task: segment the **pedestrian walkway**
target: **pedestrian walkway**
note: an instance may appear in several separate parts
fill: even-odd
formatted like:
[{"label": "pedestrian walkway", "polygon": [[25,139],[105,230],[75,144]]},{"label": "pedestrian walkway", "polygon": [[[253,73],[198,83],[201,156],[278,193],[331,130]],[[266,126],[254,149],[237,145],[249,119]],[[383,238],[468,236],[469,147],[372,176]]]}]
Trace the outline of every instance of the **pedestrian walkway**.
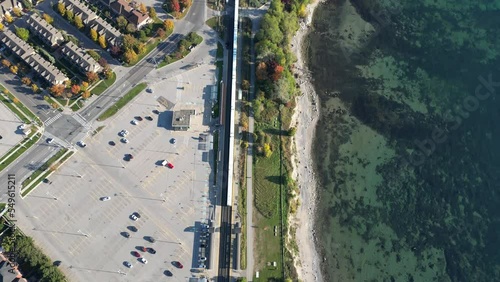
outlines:
[{"label": "pedestrian walkway", "polygon": [[88,123],[86,119],[78,113],[73,113],[71,116],[79,123],[83,126],[86,127]]},{"label": "pedestrian walkway", "polygon": [[44,122],[46,127],[47,126],[48,126],[54,122],[62,116],[63,115],[59,112],[56,116],[50,118]]}]

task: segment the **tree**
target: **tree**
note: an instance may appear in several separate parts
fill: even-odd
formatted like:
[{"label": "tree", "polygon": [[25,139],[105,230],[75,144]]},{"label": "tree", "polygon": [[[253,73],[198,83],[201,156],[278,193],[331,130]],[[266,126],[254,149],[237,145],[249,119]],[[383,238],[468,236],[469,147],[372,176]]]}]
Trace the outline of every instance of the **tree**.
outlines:
[{"label": "tree", "polygon": [[170,11],[173,12],[179,13],[180,11],[180,5],[178,0],[171,0],[170,5]]},{"label": "tree", "polygon": [[155,7],[150,7],[149,12],[149,17],[153,19],[156,19],[157,18],[157,14],[155,9],[153,8]]},{"label": "tree", "polygon": [[161,28],[158,28],[157,33],[158,37],[163,38],[166,34],[165,30]]},{"label": "tree", "polygon": [[168,32],[172,32],[174,28],[174,22],[171,20],[167,20],[169,19],[165,20],[164,19],[163,26],[164,26],[166,31]]},{"label": "tree", "polygon": [[278,81],[281,77],[282,73],[284,69],[284,67],[278,64],[274,67],[273,74],[271,75],[271,79],[274,81]]},{"label": "tree", "polygon": [[65,87],[63,84],[55,84],[49,89],[50,93],[56,97],[60,97],[64,93]]},{"label": "tree", "polygon": [[250,82],[248,80],[244,80],[243,79],[241,88],[244,90],[249,90],[250,88]]},{"label": "tree", "polygon": [[301,4],[299,9],[297,13],[297,15],[301,18],[306,18],[307,16],[307,12],[305,4]]},{"label": "tree", "polygon": [[46,13],[45,12],[42,16],[43,19],[49,24],[53,24],[54,20],[53,17],[52,17]]},{"label": "tree", "polygon": [[71,92],[76,95],[77,94],[80,92],[81,88],[79,85],[76,84],[71,87]]},{"label": "tree", "polygon": [[3,31],[4,30],[4,26],[0,21],[0,31]]},{"label": "tree", "polygon": [[13,103],[17,104],[21,101],[19,99],[14,97],[13,99]]},{"label": "tree", "polygon": [[106,48],[107,46],[106,39],[104,35],[100,35],[98,39],[99,44],[102,48]]},{"label": "tree", "polygon": [[8,89],[4,89],[2,92],[5,94],[9,94],[10,93]]},{"label": "tree", "polygon": [[57,6],[58,11],[60,15],[64,17],[66,13],[66,8],[64,4],[65,3],[59,2]]},{"label": "tree", "polygon": [[125,50],[125,51],[134,49],[135,47],[138,43],[137,39],[131,35],[128,34],[123,37],[123,46]]},{"label": "tree", "polygon": [[8,14],[5,14],[4,17],[6,22],[8,23],[12,23],[14,20],[12,16]]},{"label": "tree", "polygon": [[288,130],[287,134],[288,132],[288,136],[295,136],[297,130],[296,127],[292,127]]},{"label": "tree", "polygon": [[74,24],[78,29],[82,29],[84,26],[83,22],[81,17],[77,15],[77,16],[74,17]]},{"label": "tree", "polygon": [[29,31],[27,29],[23,28],[16,28],[16,30],[15,31],[17,36],[24,41],[27,41],[29,38]]},{"label": "tree", "polygon": [[137,54],[144,54],[146,51],[146,45],[143,43],[139,43],[137,46]]},{"label": "tree", "polygon": [[146,14],[148,11],[146,6],[142,3],[140,3],[139,6],[138,10],[143,14]]},{"label": "tree", "polygon": [[90,36],[93,41],[96,42],[98,38],[98,34],[96,30],[94,29],[90,29]]},{"label": "tree", "polygon": [[92,84],[93,83],[99,80],[99,77],[97,73],[93,72],[87,72],[86,75],[88,82]]},{"label": "tree", "polygon": [[104,67],[102,68],[106,68],[108,67],[108,63],[106,59],[104,57],[100,57],[102,58],[99,58],[98,62],[100,66]]},{"label": "tree", "polygon": [[100,60],[101,57],[99,53],[94,50],[88,50],[87,52],[93,59],[97,61]]},{"label": "tree", "polygon": [[181,9],[186,9],[190,7],[192,3],[191,0],[180,0],[180,5]]},{"label": "tree", "polygon": [[22,10],[18,7],[14,7],[12,10],[13,14],[17,17],[21,17],[22,13]]},{"label": "tree", "polygon": [[140,30],[138,33],[138,37],[141,42],[147,42],[148,40],[146,32],[144,30]]},{"label": "tree", "polygon": [[119,46],[115,45],[114,45],[110,47],[110,53],[114,56],[118,56],[120,54],[121,50]]},{"label": "tree", "polygon": [[124,60],[126,63],[130,63],[138,59],[138,55],[136,53],[132,48],[131,50],[127,50],[124,54]]},{"label": "tree", "polygon": [[14,65],[12,65],[10,66],[10,70],[13,74],[17,74],[18,70],[18,67]]},{"label": "tree", "polygon": [[269,143],[265,143],[263,147],[263,153],[266,158],[268,158],[272,155],[272,151]]},{"label": "tree", "polygon": [[134,24],[130,23],[126,26],[126,32],[129,33],[134,33],[137,29],[137,28]]},{"label": "tree", "polygon": [[82,94],[82,98],[84,99],[88,99],[91,95],[90,91],[89,90],[85,90]]},{"label": "tree", "polygon": [[29,10],[31,10],[33,5],[32,6],[31,0],[22,0],[22,3],[25,8]]},{"label": "tree", "polygon": [[266,80],[268,75],[267,66],[265,62],[260,62],[257,67],[256,72],[256,76],[258,80]]},{"label": "tree", "polygon": [[111,69],[107,68],[106,70],[105,68],[104,74],[106,78],[107,79],[111,79],[113,76],[113,71]]},{"label": "tree", "polygon": [[116,20],[117,24],[120,29],[124,29],[127,25],[128,23],[127,19],[123,16],[119,16]]},{"label": "tree", "polygon": [[37,84],[33,83],[32,85],[31,83],[31,87],[34,93],[37,93],[39,90],[39,86],[38,88]]},{"label": "tree", "polygon": [[10,61],[6,60],[8,59],[4,59],[3,58],[2,63],[5,67],[10,67],[11,65]]},{"label": "tree", "polygon": [[73,23],[74,18],[74,14],[72,10],[67,10],[66,13],[66,17],[69,22]]},{"label": "tree", "polygon": [[80,88],[82,91],[86,91],[89,85],[89,83],[85,81],[83,81],[80,86]]},{"label": "tree", "polygon": [[27,85],[28,87],[31,83],[31,81],[29,77],[23,77],[21,80],[23,84]]}]

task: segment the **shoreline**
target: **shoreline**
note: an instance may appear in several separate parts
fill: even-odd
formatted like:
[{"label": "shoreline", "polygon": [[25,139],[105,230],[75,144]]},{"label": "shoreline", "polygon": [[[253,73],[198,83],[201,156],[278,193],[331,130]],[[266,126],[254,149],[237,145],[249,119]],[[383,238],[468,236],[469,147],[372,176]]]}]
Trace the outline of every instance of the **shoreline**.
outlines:
[{"label": "shoreline", "polygon": [[299,250],[298,257],[294,257],[294,264],[298,274],[298,278],[302,281],[323,281],[321,272],[319,256],[316,247],[316,239],[314,227],[315,223],[317,198],[316,192],[317,184],[313,170],[312,151],[313,138],[319,116],[318,98],[315,92],[314,87],[309,80],[306,64],[302,53],[303,45],[303,41],[310,30],[313,15],[315,10],[322,1],[317,0],[307,6],[307,18],[301,22],[298,30],[292,40],[292,45],[291,49],[297,58],[293,72],[299,76],[295,81],[299,84],[302,95],[296,98],[296,105],[294,113],[292,117],[291,126],[295,126],[297,130],[292,143],[294,155],[292,155],[293,177],[297,183],[300,191],[295,197],[299,199],[299,205],[296,214],[292,215],[289,225],[296,228],[295,233],[295,239]]}]

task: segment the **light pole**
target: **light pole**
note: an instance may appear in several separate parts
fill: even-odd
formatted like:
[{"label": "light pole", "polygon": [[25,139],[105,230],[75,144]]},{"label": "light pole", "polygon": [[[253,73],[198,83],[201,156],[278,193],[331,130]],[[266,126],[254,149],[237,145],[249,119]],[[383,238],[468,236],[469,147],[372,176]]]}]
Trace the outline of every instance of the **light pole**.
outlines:
[{"label": "light pole", "polygon": [[85,233],[80,230],[77,231],[77,232],[85,236],[85,237],[89,237],[89,234]]},{"label": "light pole", "polygon": [[48,191],[47,191],[46,195],[50,196],[51,197],[55,200],[58,200],[58,198],[54,196]]}]

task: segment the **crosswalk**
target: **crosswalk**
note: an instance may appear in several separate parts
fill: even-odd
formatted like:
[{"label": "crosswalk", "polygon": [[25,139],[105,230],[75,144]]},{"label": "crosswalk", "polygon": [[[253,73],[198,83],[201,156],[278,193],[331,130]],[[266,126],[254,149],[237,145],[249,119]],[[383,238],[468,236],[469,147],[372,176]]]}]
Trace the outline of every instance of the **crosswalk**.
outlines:
[{"label": "crosswalk", "polygon": [[88,123],[86,119],[78,113],[73,113],[72,116],[75,120],[83,126],[85,127]]},{"label": "crosswalk", "polygon": [[62,116],[63,115],[59,112],[58,114],[53,117],[52,117],[48,119],[44,122],[46,127],[47,126],[48,126],[54,122]]}]

